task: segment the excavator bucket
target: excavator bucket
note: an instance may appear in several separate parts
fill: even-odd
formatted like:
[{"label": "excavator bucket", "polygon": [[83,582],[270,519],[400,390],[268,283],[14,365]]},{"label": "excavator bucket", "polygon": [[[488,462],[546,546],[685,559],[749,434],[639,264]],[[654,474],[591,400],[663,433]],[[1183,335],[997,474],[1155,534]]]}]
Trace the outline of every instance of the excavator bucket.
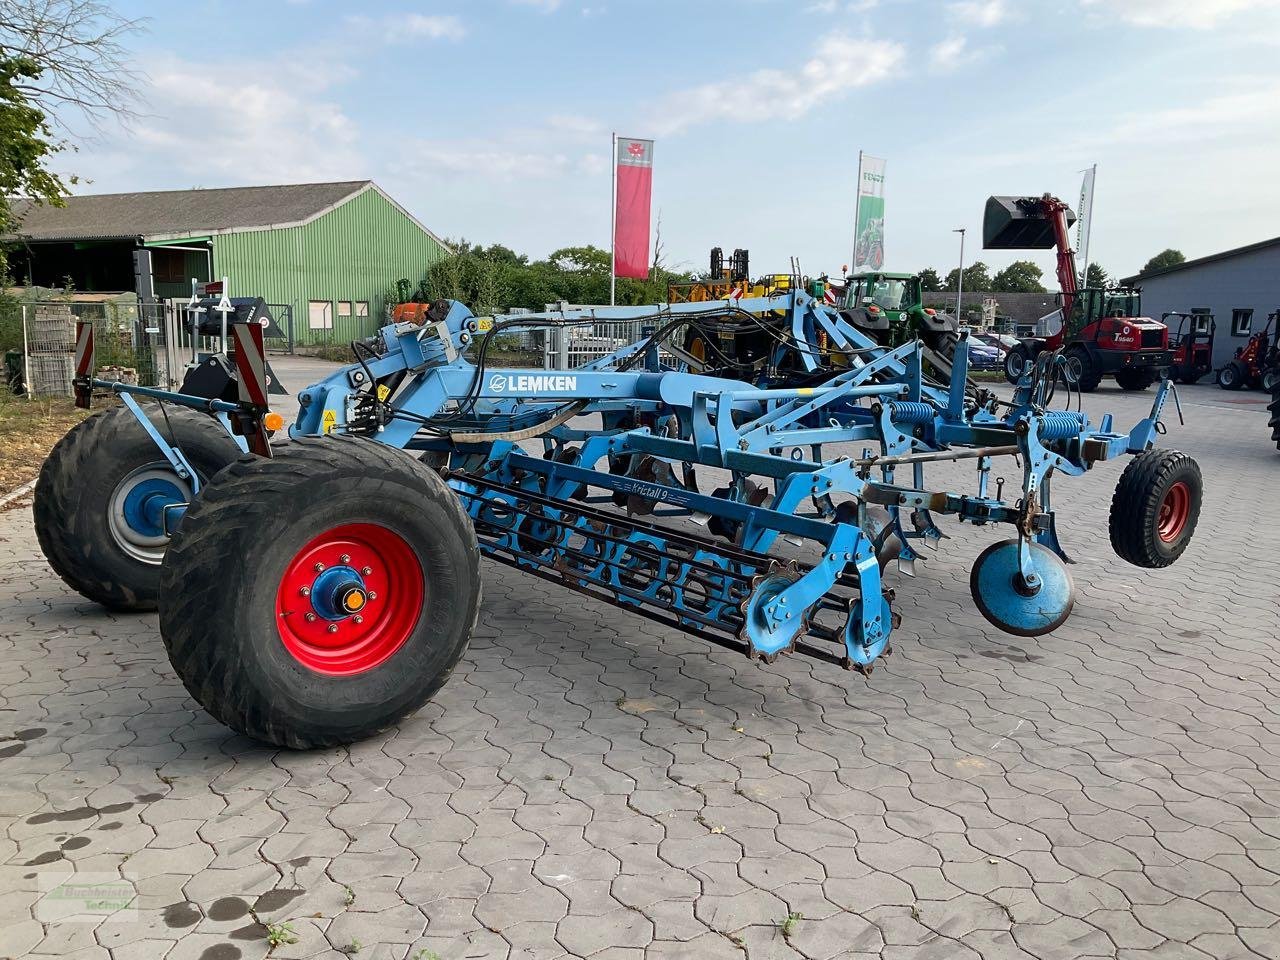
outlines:
[{"label": "excavator bucket", "polygon": [[[1056,246],[1052,222],[1044,215],[1044,206],[1040,197],[991,196],[987,201],[984,216],[984,249],[1049,249]],[[1076,220],[1075,214],[1068,209],[1067,214],[1068,229]]]}]

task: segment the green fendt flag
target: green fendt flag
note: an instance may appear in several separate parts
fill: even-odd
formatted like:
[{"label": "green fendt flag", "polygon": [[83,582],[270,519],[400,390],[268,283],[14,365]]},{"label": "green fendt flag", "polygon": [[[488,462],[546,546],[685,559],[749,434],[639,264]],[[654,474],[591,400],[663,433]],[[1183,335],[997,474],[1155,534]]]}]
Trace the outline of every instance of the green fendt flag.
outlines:
[{"label": "green fendt flag", "polygon": [[886,161],[859,153],[858,190],[853,260],[853,273],[864,270],[882,270],[884,265],[884,176]]}]

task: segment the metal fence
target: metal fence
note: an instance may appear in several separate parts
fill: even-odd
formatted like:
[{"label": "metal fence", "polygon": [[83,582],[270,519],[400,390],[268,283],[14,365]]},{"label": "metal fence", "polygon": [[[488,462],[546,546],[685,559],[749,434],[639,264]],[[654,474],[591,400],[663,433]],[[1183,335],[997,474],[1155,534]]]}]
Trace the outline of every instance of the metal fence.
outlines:
[{"label": "metal fence", "polygon": [[[218,351],[221,346],[218,337],[194,336],[186,300],[172,299],[145,303],[130,301],[42,301],[21,303],[22,348],[6,356],[6,378],[11,392],[37,396],[71,396],[77,321],[93,321],[95,332],[95,377],[175,390],[197,354]],[[292,307],[269,304],[285,336],[268,341],[276,350],[293,352]]]},{"label": "metal fence", "polygon": [[[543,364],[545,369],[565,370],[577,368],[606,356],[644,338],[647,328],[653,326],[651,321],[631,320],[627,321],[599,321],[590,325],[546,328],[543,332]],[[663,349],[658,353],[663,364],[676,364],[676,358]]]},{"label": "metal fence", "polygon": [[34,396],[71,396],[77,321],[90,321],[94,324],[96,375],[101,378],[151,386],[167,386],[169,382],[166,356],[159,343],[159,332],[151,329],[135,301],[38,301],[21,303],[22,347],[20,354],[6,356],[6,373],[11,391]]}]

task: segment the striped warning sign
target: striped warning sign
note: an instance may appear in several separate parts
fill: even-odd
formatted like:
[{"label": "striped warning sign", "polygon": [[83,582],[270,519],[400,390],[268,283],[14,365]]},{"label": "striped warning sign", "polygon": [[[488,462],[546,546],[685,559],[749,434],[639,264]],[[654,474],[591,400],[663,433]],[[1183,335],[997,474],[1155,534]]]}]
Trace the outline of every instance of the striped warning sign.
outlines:
[{"label": "striped warning sign", "polygon": [[76,324],[75,373],[77,377],[88,378],[92,376],[94,365],[94,333],[92,321],[79,320]]},{"label": "striped warning sign", "polygon": [[262,326],[256,323],[233,323],[231,327],[235,348],[235,362],[238,384],[238,397],[241,402],[263,407],[267,406],[267,379],[265,369],[265,352]]}]

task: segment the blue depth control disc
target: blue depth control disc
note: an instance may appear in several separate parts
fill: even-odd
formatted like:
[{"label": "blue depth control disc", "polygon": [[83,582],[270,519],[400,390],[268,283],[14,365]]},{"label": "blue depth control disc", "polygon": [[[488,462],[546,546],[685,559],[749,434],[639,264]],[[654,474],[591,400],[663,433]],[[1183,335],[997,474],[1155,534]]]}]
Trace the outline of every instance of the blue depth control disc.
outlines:
[{"label": "blue depth control disc", "polygon": [[1019,543],[1011,539],[992,544],[975,560],[970,579],[971,592],[978,607],[985,618],[1005,632],[1021,636],[1037,636],[1051,632],[1066,621],[1075,602],[1074,583],[1063,561],[1049,549],[1033,541],[1028,544],[1031,571],[1038,579],[1038,583],[1028,585],[1018,567]]}]

